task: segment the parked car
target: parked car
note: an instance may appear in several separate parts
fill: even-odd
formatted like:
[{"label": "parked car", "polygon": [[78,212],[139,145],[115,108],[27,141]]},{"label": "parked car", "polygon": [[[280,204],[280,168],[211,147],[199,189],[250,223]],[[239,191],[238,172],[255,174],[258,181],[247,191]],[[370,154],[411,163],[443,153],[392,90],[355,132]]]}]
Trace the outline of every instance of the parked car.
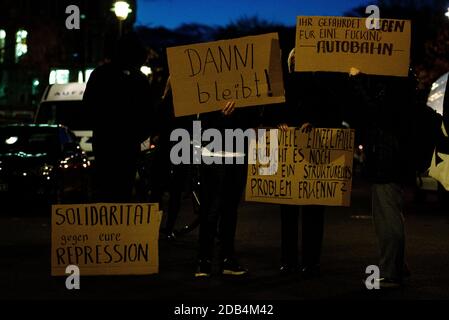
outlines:
[{"label": "parked car", "polygon": [[[85,151],[90,161],[93,162],[94,158],[92,144],[93,128],[89,116],[89,112],[83,103],[83,97],[86,87],[86,83],[68,83],[66,84],[57,84],[49,85],[45,90],[34,118],[34,123],[39,124],[60,124],[69,127],[75,135],[83,151]],[[148,150],[150,146],[150,139],[148,138],[141,146],[142,151]]]},{"label": "parked car", "polygon": [[86,155],[81,149],[73,133],[66,127],[58,125],[12,124],[0,125],[0,196],[4,199],[13,198],[20,201],[28,201],[29,197],[37,197],[45,199],[52,203],[59,203],[64,201],[68,196],[77,195],[87,196],[88,184],[88,170],[90,163]]},{"label": "parked car", "polygon": [[57,84],[49,85],[45,90],[34,118],[34,123],[39,124],[60,124],[69,127],[73,132],[77,138],[83,151],[85,151],[89,158],[89,160],[93,160],[92,151],[92,129],[89,124],[89,115],[82,101],[86,85],[85,83],[68,83],[66,84]]}]

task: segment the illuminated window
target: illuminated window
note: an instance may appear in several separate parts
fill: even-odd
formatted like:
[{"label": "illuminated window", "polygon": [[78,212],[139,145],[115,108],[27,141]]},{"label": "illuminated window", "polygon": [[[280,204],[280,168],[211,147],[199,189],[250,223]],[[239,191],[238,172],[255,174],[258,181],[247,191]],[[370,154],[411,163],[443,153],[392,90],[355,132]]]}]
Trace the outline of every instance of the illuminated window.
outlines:
[{"label": "illuminated window", "polygon": [[91,74],[94,70],[95,69],[86,69],[85,72],[85,80],[86,78],[85,82],[88,82],[89,79]]},{"label": "illuminated window", "polygon": [[6,45],[5,41],[6,37],[6,33],[5,30],[1,29],[0,30],[0,63],[2,63],[4,62],[5,50]]},{"label": "illuminated window", "polygon": [[32,85],[32,93],[33,95],[37,95],[39,92],[39,87],[40,83],[39,79],[35,78],[34,80],[33,78]]},{"label": "illuminated window", "polygon": [[69,83],[70,70],[61,69],[57,69],[59,70],[52,70],[50,74],[49,80],[49,84],[65,84]]},{"label": "illuminated window", "polygon": [[146,66],[142,66],[140,70],[145,76],[148,76],[152,74],[152,69],[150,67]]},{"label": "illuminated window", "polygon": [[20,61],[21,57],[23,57],[28,51],[27,40],[28,32],[25,30],[21,29],[17,31],[16,36],[16,44],[15,59],[16,63]]},{"label": "illuminated window", "polygon": [[78,83],[83,83],[83,73],[84,72],[80,71],[78,73]]}]

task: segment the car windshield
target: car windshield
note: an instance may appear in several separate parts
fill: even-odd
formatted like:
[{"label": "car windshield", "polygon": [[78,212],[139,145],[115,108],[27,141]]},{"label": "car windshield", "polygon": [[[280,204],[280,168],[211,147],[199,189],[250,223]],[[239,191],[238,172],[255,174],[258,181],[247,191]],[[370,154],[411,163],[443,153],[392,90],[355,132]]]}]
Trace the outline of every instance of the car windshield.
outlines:
[{"label": "car windshield", "polygon": [[57,127],[38,127],[16,126],[8,126],[4,127],[0,127],[0,153],[5,154],[11,153],[14,154],[34,155],[39,154],[54,154],[61,151],[61,147],[59,135],[59,131]]},{"label": "car windshield", "polygon": [[60,124],[66,126],[72,130],[91,130],[88,121],[89,118],[83,105],[82,101],[60,101],[56,102],[48,102],[42,103],[37,114],[36,123],[57,125]]}]

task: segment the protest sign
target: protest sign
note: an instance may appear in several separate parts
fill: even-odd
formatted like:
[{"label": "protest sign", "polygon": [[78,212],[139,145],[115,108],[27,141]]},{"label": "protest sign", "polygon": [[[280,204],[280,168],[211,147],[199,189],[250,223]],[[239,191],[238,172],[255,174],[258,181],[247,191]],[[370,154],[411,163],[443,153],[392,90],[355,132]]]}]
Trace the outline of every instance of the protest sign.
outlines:
[{"label": "protest sign", "polygon": [[51,275],[56,276],[66,275],[65,270],[68,265],[76,265],[80,270],[80,275],[128,275],[149,274],[158,273],[158,248],[159,230],[161,219],[161,213],[157,204],[86,204],[82,205],[52,205],[52,234]]},{"label": "protest sign", "polygon": [[279,42],[277,33],[262,35],[168,48],[167,50],[168,60],[175,113],[176,117],[220,110],[224,107],[227,101],[236,101],[236,107],[244,107],[260,105],[281,103],[285,101]]},{"label": "protest sign", "polygon": [[[271,175],[262,175],[260,169],[264,167],[259,162],[255,164],[249,163],[246,189],[246,200],[257,202],[299,205],[349,206],[352,186],[352,169],[354,150],[354,130],[346,129],[314,128],[309,132],[304,132],[299,128],[290,128],[286,131],[278,130],[277,162],[268,165],[275,169]],[[261,150],[257,147],[264,141],[266,150],[275,150],[271,144],[270,135],[266,134],[261,140],[253,139],[250,143],[249,151],[251,155],[260,154]]]},{"label": "protest sign", "polygon": [[411,42],[411,21],[405,20],[379,19],[379,29],[367,29],[365,18],[306,16],[299,16],[297,20],[295,55],[296,55],[295,71],[300,72],[316,71],[343,72],[349,73],[351,68],[355,68],[366,74],[393,76],[408,76]]}]

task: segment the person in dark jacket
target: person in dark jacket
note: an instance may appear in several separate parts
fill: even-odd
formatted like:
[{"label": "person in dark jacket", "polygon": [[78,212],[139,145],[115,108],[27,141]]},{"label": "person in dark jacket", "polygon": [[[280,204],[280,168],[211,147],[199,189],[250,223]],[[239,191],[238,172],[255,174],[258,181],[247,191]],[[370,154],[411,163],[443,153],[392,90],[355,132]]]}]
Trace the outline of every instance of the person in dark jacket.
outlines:
[{"label": "person in dark jacket", "polygon": [[361,93],[360,108],[364,114],[360,116],[362,120],[360,126],[364,132],[366,148],[366,162],[368,179],[371,183],[372,211],[374,225],[380,249],[380,259],[379,266],[381,278],[377,279],[379,286],[383,288],[399,287],[409,272],[405,262],[405,227],[403,211],[404,201],[403,197],[404,187],[415,183],[417,166],[416,161],[417,157],[413,152],[416,147],[415,130],[418,119],[416,117],[416,81],[411,73],[408,77],[375,76],[359,75],[358,80],[357,92]]},{"label": "person in dark jacket", "polygon": [[95,168],[94,183],[95,201],[108,202],[127,202],[132,200],[132,193],[136,176],[137,162],[140,151],[140,145],[152,132],[155,115],[151,101],[151,89],[148,79],[140,70],[147,58],[147,51],[133,32],[123,36],[119,41],[116,52],[112,62],[100,66],[94,70],[87,84],[83,99],[89,113],[91,125],[93,129],[93,151],[95,158]]},{"label": "person in dark jacket", "polygon": [[[293,48],[288,59],[288,71],[286,82],[286,104],[279,127],[283,129],[289,127],[302,127],[302,130],[309,130],[314,127],[321,127],[334,128],[341,127],[342,123],[341,109],[338,96],[334,88],[338,80],[338,75],[327,73],[294,73],[295,54]],[[281,205],[281,264],[280,271],[282,275],[300,271],[304,277],[314,277],[320,275],[320,262],[324,230],[324,219],[325,207],[318,205],[306,205],[302,206],[290,205]],[[302,219],[302,260],[300,265],[298,254],[298,228],[300,211]]]},{"label": "person in dark jacket", "polygon": [[179,117],[175,117],[175,112],[173,102],[173,94],[169,77],[166,82],[165,89],[161,99],[161,103],[158,112],[161,123],[159,133],[158,145],[159,149],[156,161],[157,171],[156,169],[154,180],[156,186],[152,192],[151,199],[156,202],[161,202],[164,191],[168,190],[169,197],[168,201],[167,216],[164,228],[160,231],[166,234],[168,240],[175,240],[176,236],[175,227],[181,205],[182,194],[193,173],[193,164],[172,164],[170,158],[170,153],[171,149],[176,143],[170,140],[170,136],[173,130],[178,129],[186,129],[192,136],[193,121],[197,119],[197,115],[192,115]]}]

